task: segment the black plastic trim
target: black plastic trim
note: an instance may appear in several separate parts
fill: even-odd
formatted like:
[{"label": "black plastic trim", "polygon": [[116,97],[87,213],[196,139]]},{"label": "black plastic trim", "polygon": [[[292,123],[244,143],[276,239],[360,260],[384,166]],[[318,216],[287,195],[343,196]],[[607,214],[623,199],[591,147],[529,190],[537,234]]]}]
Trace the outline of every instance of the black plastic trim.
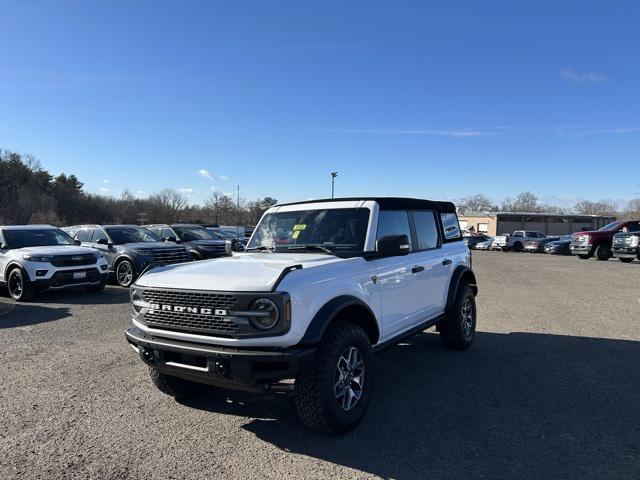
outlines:
[{"label": "black plastic trim", "polygon": [[271,292],[276,292],[279,285],[286,276],[291,272],[295,270],[301,269],[303,268],[301,264],[295,264],[297,265],[292,265],[284,268],[279,275],[274,283],[273,288],[272,286]]},{"label": "black plastic trim", "polygon": [[478,291],[475,274],[473,272],[469,267],[463,265],[459,265],[453,272],[449,286],[447,301],[445,308],[445,312],[450,310],[449,309],[453,306],[460,284],[461,279],[467,272],[470,273],[472,280],[469,284],[474,291],[474,295],[476,295]]}]

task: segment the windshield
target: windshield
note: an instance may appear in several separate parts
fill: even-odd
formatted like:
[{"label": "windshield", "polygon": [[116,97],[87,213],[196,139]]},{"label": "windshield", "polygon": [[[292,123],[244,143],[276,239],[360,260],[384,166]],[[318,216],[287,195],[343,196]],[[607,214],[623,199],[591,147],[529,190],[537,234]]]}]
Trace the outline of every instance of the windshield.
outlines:
[{"label": "windshield", "polygon": [[19,248],[41,246],[72,245],[76,245],[75,241],[66,233],[59,229],[51,228],[53,229],[26,229],[6,230],[3,232],[9,248]]},{"label": "windshield", "polygon": [[111,227],[105,229],[114,244],[138,243],[143,242],[161,242],[162,240],[155,234],[149,230],[137,227]]},{"label": "windshield", "polygon": [[211,233],[215,238],[222,239],[232,239],[236,237],[232,233],[218,230],[207,229],[209,233]]},{"label": "windshield", "polygon": [[174,230],[178,235],[182,241],[187,242],[198,240],[207,240],[218,239],[209,230],[204,227],[173,227]]},{"label": "windshield", "polygon": [[597,231],[609,231],[616,230],[621,224],[620,222],[616,221],[614,221],[604,226]]},{"label": "windshield", "polygon": [[281,252],[297,251],[315,253],[326,250],[336,253],[363,252],[370,212],[367,208],[347,208],[337,209],[307,210],[267,214],[256,228],[246,250],[256,249],[267,247],[272,251]]}]

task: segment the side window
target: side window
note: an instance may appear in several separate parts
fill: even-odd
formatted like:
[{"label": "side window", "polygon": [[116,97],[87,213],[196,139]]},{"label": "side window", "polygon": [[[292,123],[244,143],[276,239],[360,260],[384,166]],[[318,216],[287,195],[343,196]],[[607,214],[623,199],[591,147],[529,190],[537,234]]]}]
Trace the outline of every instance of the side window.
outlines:
[{"label": "side window", "polygon": [[411,233],[409,224],[407,211],[393,210],[381,210],[379,213],[377,235],[377,239],[393,235],[407,235],[409,240],[410,250],[414,250],[411,244]]},{"label": "side window", "polygon": [[[445,240],[452,240],[461,238],[461,233],[457,216],[455,213],[441,213],[440,216],[444,232]],[[479,231],[480,229],[480,225],[479,223]]]},{"label": "side window", "polygon": [[162,239],[166,239],[170,237],[174,237],[176,236],[171,229],[167,228],[163,228],[160,235]]},{"label": "side window", "polygon": [[108,242],[108,238],[105,233],[101,228],[96,228],[94,231],[92,242],[96,243],[100,240],[102,240]]},{"label": "side window", "polygon": [[514,237],[523,237],[523,233],[521,232],[514,232],[513,238]]},{"label": "side window", "polygon": [[437,248],[439,244],[439,240],[438,229],[434,213],[429,211],[416,211],[412,212],[417,238],[417,250],[424,250]]},{"label": "side window", "polygon": [[78,230],[75,236],[75,239],[82,242],[89,242],[90,240],[92,230],[90,229],[81,229],[79,230]]}]

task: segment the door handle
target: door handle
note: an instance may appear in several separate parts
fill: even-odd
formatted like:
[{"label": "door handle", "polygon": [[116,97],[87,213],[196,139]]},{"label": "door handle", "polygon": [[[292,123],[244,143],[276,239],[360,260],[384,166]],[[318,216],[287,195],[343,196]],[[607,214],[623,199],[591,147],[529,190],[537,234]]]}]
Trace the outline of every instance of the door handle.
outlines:
[{"label": "door handle", "polygon": [[424,271],[424,267],[422,266],[414,266],[412,269],[412,273],[418,273]]},{"label": "door handle", "polygon": [[452,260],[450,259],[444,259],[442,262],[442,264],[446,266],[446,265],[450,265],[452,264]]}]

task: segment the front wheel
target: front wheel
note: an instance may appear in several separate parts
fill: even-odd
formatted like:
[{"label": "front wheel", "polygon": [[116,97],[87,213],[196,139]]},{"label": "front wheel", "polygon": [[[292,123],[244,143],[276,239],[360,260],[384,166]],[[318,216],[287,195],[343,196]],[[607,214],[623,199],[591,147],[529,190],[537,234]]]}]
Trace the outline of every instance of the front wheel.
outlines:
[{"label": "front wheel", "polygon": [[446,318],[438,324],[438,329],[440,333],[440,337],[445,347],[457,350],[463,350],[468,348],[471,344],[475,335],[476,323],[476,306],[474,293],[471,287],[467,285],[462,285],[459,291],[453,306],[448,313]]},{"label": "front wheel", "polygon": [[115,271],[115,275],[116,281],[120,286],[127,287],[131,286],[135,279],[135,272],[134,268],[132,264],[129,260],[121,260],[117,265]]},{"label": "front wheel", "polygon": [[625,263],[630,263],[634,261],[634,258],[626,258],[618,257],[619,261]]},{"label": "front wheel", "polygon": [[361,421],[364,416],[371,398],[373,383],[373,357],[369,338],[361,327],[352,323],[339,323],[327,333],[316,354],[311,368],[300,372],[295,381],[295,394],[294,398],[298,414],[302,422],[310,429],[325,433],[343,433],[352,429]]},{"label": "front wheel", "polygon": [[612,255],[612,253],[610,247],[605,244],[601,244],[596,247],[595,252],[595,256],[598,260],[602,261],[606,261],[610,259]]},{"label": "front wheel", "polygon": [[513,251],[516,252],[521,252],[523,249],[523,244],[519,242],[516,242],[513,246]]},{"label": "front wheel", "polygon": [[18,302],[29,301],[35,296],[35,291],[29,282],[28,278],[24,272],[19,268],[15,268],[8,274],[7,284],[8,290],[11,297]]}]

